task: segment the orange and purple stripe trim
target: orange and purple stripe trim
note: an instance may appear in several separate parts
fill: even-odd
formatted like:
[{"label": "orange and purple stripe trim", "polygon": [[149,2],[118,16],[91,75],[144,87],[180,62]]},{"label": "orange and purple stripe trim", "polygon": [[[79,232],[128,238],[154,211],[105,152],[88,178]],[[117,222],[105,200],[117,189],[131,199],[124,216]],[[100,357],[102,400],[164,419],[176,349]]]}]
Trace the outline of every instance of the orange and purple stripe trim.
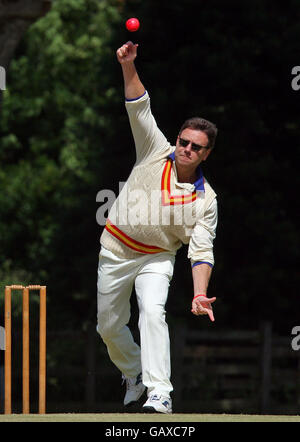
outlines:
[{"label": "orange and purple stripe trim", "polygon": [[170,190],[171,171],[172,167],[172,159],[168,159],[165,166],[163,171],[161,184],[162,200],[162,205],[176,205],[190,203],[196,200],[197,196],[196,191],[190,194],[186,195],[172,196]]},{"label": "orange and purple stripe trim", "polygon": [[148,245],[141,242],[135,240],[127,235],[114,225],[108,220],[107,220],[106,224],[105,229],[116,238],[125,245],[133,250],[134,250],[141,253],[152,254],[163,252],[167,250],[152,245]]}]

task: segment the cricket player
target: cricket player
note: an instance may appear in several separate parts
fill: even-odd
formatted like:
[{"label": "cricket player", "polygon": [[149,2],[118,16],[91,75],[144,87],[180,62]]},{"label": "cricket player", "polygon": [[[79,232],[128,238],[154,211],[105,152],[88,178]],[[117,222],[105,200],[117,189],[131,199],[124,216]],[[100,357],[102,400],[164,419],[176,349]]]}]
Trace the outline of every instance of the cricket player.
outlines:
[{"label": "cricket player", "polygon": [[[138,45],[127,41],[116,53],[124,77],[125,102],[136,150],[136,161],[129,177],[109,212],[106,225],[100,238],[101,246],[98,271],[98,315],[97,329],[107,347],[110,358],[121,372],[126,383],[125,407],[137,403],[146,389],[147,399],[142,408],[143,412],[172,413],[172,403],[170,395],[173,389],[170,379],[170,351],[168,327],[165,318],[165,308],[177,250],[184,244],[188,244],[188,257],[191,264],[194,292],[191,298],[191,312],[195,315],[206,315],[214,322],[212,304],[216,298],[208,298],[206,294],[214,262],[213,245],[217,223],[217,207],[216,194],[202,174],[200,164],[207,159],[213,149],[217,132],[215,125],[206,120],[197,117],[186,121],[180,129],[175,146],[171,145],[158,127],[151,111],[149,95],[139,77],[134,64]],[[130,318],[130,297],[135,287],[139,312],[140,346],[136,344],[127,325]]]}]

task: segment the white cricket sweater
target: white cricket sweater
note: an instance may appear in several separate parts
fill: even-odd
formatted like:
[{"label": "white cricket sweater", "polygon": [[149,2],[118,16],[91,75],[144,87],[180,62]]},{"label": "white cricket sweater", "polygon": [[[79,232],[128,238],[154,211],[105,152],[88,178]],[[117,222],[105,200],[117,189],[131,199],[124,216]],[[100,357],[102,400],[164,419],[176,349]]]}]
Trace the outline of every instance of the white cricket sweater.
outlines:
[{"label": "white cricket sweater", "polygon": [[136,162],[126,183],[109,212],[107,222],[100,239],[101,245],[121,258],[131,259],[143,253],[158,253],[167,251],[175,255],[177,250],[184,244],[189,244],[188,251],[188,257],[193,265],[204,262],[214,266],[213,245],[217,223],[217,209],[216,194],[203,176],[200,165],[197,170],[198,178],[194,184],[178,182],[174,156],[175,147],[170,144],[159,129],[151,112],[149,95],[146,91],[143,96],[133,100],[126,100],[126,105],[136,149]]}]

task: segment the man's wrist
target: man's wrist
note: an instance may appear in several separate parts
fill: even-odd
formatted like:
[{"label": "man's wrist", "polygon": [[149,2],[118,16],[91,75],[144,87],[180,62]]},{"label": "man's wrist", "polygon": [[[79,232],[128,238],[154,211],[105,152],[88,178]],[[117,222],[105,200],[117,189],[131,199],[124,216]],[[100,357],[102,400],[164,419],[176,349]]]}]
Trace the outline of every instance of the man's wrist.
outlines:
[{"label": "man's wrist", "polygon": [[202,296],[206,297],[206,294],[202,293],[198,293],[200,294],[196,294],[193,299],[194,300],[199,297]]}]

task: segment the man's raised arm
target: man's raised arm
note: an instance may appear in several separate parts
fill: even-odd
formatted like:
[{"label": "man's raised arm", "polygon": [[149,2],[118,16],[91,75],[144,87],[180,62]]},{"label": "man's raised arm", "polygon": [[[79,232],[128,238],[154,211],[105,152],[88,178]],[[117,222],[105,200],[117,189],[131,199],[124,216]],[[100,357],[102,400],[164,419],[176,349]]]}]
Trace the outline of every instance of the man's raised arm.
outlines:
[{"label": "man's raised arm", "polygon": [[136,149],[137,162],[143,161],[154,155],[170,154],[172,150],[169,143],[166,138],[157,126],[156,122],[151,112],[150,99],[139,77],[135,67],[134,61],[137,55],[137,49],[138,45],[129,41],[119,48],[116,52],[117,58],[122,68],[124,83],[126,105]]},{"label": "man's raised arm", "polygon": [[119,48],[116,53],[118,61],[121,65],[123,74],[124,82],[124,86],[125,98],[128,100],[134,99],[141,96],[145,93],[145,89],[142,83],[139,78],[138,74],[135,67],[134,61],[137,55],[137,50],[138,44],[134,44],[130,41]]}]

